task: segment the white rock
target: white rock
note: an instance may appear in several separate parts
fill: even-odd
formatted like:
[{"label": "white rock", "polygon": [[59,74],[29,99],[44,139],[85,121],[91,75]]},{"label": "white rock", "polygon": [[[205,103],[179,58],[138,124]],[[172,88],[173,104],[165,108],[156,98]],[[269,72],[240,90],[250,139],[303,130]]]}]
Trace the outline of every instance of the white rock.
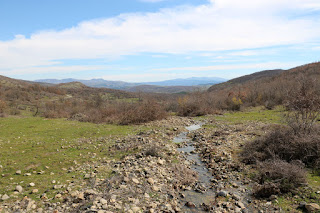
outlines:
[{"label": "white rock", "polygon": [[16,191],[20,193],[24,190],[23,189],[22,186],[19,185],[15,187],[15,191]]}]

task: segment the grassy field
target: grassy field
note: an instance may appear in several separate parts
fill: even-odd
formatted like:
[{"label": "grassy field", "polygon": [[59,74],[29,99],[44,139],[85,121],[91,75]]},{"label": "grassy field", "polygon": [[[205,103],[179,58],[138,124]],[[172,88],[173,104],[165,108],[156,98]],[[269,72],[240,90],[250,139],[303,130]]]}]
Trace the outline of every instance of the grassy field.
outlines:
[{"label": "grassy field", "polygon": [[283,110],[281,107],[276,107],[275,109],[271,110],[265,110],[264,107],[256,107],[254,108],[249,108],[243,111],[228,112],[221,116],[217,116],[214,118],[218,121],[222,121],[227,122],[231,124],[241,124],[247,122],[254,122],[273,123],[278,124],[283,122],[281,114]]},{"label": "grassy field", "polygon": [[[80,165],[100,159],[112,159],[122,155],[111,156],[107,148],[112,144],[116,137],[136,133],[142,127],[136,126],[121,126],[100,124],[84,123],[62,119],[47,119],[35,117],[8,117],[6,118],[0,118],[0,147],[1,151],[0,156],[0,175],[0,194],[12,194],[16,185],[21,185],[24,189],[24,193],[18,196],[27,195],[34,198],[38,198],[39,194],[44,192],[53,187],[52,181],[55,180],[57,184],[65,184],[72,181],[83,180],[84,171],[75,169]],[[38,189],[40,193],[35,195],[28,195],[34,189]],[[35,183],[35,187],[27,187],[31,182]],[[55,190],[49,190],[48,195],[56,193]],[[21,170],[21,175],[15,175],[17,170]],[[86,173],[95,168],[88,167]],[[25,176],[28,172],[31,176]]]}]

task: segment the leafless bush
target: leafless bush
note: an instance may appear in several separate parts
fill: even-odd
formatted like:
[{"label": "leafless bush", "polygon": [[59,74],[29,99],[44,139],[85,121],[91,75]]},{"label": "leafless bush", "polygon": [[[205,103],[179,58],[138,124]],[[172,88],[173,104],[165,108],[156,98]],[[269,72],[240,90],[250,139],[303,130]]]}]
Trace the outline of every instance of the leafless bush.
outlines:
[{"label": "leafless bush", "polygon": [[152,145],[148,147],[144,153],[147,156],[159,157],[163,157],[163,151],[161,147],[154,144],[152,144]]},{"label": "leafless bush", "polygon": [[310,133],[313,129],[313,127],[319,117],[320,113],[320,94],[316,87],[316,81],[301,75],[300,79],[297,83],[297,87],[289,91],[287,99],[285,105],[288,111],[284,116],[288,125],[292,128],[295,134],[299,134]]},{"label": "leafless bush", "polygon": [[197,173],[194,171],[188,168],[183,165],[175,165],[175,166],[172,172],[174,173],[176,178],[175,177],[175,182],[174,184],[175,188],[179,188],[182,186],[188,186],[194,184],[198,179]]},{"label": "leafless bush", "polygon": [[195,92],[188,95],[183,96],[185,97],[180,97],[177,102],[178,102],[178,112],[177,110],[178,115],[183,116],[200,116],[208,114],[213,114],[217,111],[216,102],[213,95],[209,93],[203,92]]},{"label": "leafless bush", "polygon": [[305,179],[306,172],[301,165],[280,160],[274,160],[270,161],[266,161],[258,164],[258,169],[259,173],[258,177],[260,185],[257,186],[254,190],[254,194],[258,197],[268,197],[274,194],[285,193],[289,192],[298,187],[306,183],[306,177]]},{"label": "leafless bush", "polygon": [[282,126],[279,126],[273,130],[266,135],[246,144],[245,144],[242,155],[242,158],[245,163],[252,164],[263,161],[278,158],[284,160],[288,162],[295,160],[300,160],[309,167],[314,168],[320,168],[320,132],[319,128],[314,128],[314,131],[308,134],[304,134],[296,135],[292,130]]},{"label": "leafless bush", "polygon": [[138,102],[139,103],[125,104],[121,105],[118,112],[117,122],[122,125],[133,124],[143,123],[156,120],[162,119],[166,117],[167,115],[166,111],[164,109],[160,104],[155,101],[150,100],[146,100],[148,101]]}]

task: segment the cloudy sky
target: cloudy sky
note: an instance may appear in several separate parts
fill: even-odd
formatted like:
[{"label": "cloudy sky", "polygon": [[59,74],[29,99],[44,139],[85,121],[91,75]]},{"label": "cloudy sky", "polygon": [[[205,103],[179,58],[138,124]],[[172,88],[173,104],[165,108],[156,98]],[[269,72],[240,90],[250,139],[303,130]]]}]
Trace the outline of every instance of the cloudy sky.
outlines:
[{"label": "cloudy sky", "polygon": [[231,78],[267,69],[288,68],[320,60],[320,0],[150,0],[4,0],[0,0],[0,75],[29,80],[48,78],[77,78],[81,79],[102,78],[109,80],[122,80],[131,82],[154,81],[177,78],[198,77],[214,77]]}]

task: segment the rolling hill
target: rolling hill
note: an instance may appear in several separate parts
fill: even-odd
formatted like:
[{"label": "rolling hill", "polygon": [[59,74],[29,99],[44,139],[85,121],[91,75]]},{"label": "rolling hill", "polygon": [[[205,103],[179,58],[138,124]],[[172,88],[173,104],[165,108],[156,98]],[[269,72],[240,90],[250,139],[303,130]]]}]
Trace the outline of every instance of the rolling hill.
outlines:
[{"label": "rolling hill", "polygon": [[58,80],[59,79],[44,79],[36,80],[35,82],[47,83],[52,84],[57,84],[75,82],[80,82],[89,87],[104,88],[116,89],[128,91],[135,91],[161,93],[171,93],[188,92],[196,90],[202,90],[206,87],[219,83],[226,81],[226,79],[219,78],[213,77],[192,77],[194,78],[179,79],[175,79],[163,81],[155,82],[148,82],[132,83],[120,81],[110,81],[102,79],[95,79],[87,80],[75,79],[71,78]]}]

